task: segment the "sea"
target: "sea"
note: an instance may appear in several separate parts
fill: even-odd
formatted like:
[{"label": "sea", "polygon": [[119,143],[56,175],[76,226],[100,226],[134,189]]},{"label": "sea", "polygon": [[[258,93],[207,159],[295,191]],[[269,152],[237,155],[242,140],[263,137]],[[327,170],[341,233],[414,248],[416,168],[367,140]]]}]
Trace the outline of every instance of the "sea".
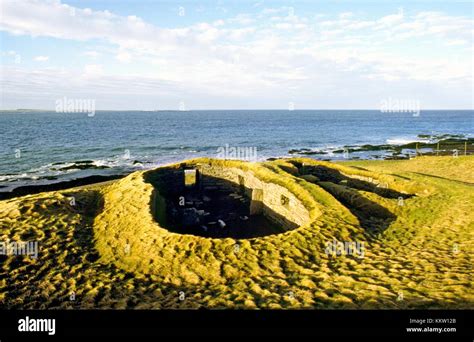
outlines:
[{"label": "sea", "polygon": [[18,186],[47,184],[77,179],[93,175],[119,175],[142,169],[148,169],[191,158],[207,157],[261,161],[271,158],[296,156],[289,151],[305,149],[322,152],[304,156],[310,158],[330,160],[347,159],[367,159],[380,158],[384,151],[369,151],[355,152],[350,155],[332,152],[347,146],[353,146],[390,144],[394,145],[423,140],[428,136],[448,134],[470,137],[474,136],[474,110],[426,110],[416,114],[405,112],[383,112],[375,110],[206,110],[184,111],[97,111],[93,115],[86,113],[61,113],[45,111],[0,111],[0,191],[10,191]]}]

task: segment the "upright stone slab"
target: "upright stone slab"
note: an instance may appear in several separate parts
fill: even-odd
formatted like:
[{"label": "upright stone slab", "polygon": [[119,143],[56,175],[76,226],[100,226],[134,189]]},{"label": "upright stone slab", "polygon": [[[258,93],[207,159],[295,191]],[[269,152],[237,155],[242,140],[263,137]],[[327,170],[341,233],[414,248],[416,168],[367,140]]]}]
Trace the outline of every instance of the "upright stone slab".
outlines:
[{"label": "upright stone slab", "polygon": [[263,209],[263,190],[261,189],[252,189],[251,199],[250,206],[250,215],[257,215],[262,213]]},{"label": "upright stone slab", "polygon": [[184,170],[184,176],[185,186],[188,187],[193,187],[196,185],[197,179],[197,170],[195,169],[188,169]]}]

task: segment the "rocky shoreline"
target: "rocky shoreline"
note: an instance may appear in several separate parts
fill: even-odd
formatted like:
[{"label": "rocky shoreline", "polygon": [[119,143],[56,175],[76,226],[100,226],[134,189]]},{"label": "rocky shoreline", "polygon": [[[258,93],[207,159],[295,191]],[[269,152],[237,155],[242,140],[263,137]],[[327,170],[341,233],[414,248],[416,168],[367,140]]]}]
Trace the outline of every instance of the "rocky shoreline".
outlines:
[{"label": "rocky shoreline", "polygon": [[112,175],[108,176],[94,175],[95,176],[90,176],[67,181],[64,181],[55,183],[38,185],[32,185],[22,186],[15,188],[11,191],[5,192],[0,192],[0,200],[2,200],[28,195],[37,194],[43,192],[63,190],[76,187],[101,183],[122,178],[127,175]]},{"label": "rocky shoreline", "polygon": [[[446,134],[440,135],[432,135],[418,134],[419,141],[415,141],[402,144],[386,144],[374,145],[368,144],[356,146],[354,145],[346,145],[341,148],[333,149],[316,149],[306,148],[292,149],[287,152],[291,155],[318,156],[323,160],[331,161],[335,158],[329,158],[335,154],[345,159],[382,159],[386,160],[403,159],[409,159],[414,156],[421,156],[419,155],[432,156],[461,155],[470,155],[474,154],[474,138],[467,138],[461,135],[450,135]],[[371,154],[371,152],[380,152],[383,154]],[[362,156],[356,155],[361,153]]]},{"label": "rocky shoreline", "polygon": [[[433,135],[421,134],[417,137],[421,140],[402,144],[387,144],[373,145],[369,144],[354,146],[356,145],[346,145],[341,148],[337,148],[325,150],[321,149],[302,148],[289,150],[288,154],[294,156],[303,156],[325,161],[346,160],[368,160],[372,159],[387,160],[404,160],[419,156],[445,156],[455,155],[456,151],[458,156],[465,155],[474,155],[474,138],[467,138],[462,135],[451,135],[447,134],[439,135]],[[52,183],[42,184],[21,185],[16,187],[11,190],[5,191],[6,186],[0,185],[0,200],[38,193],[48,191],[62,190],[70,188],[98,183],[123,178],[131,172],[119,173],[103,175],[93,175],[60,181],[55,177],[50,177]],[[77,161],[69,165],[62,163],[52,164],[61,170],[80,169],[112,169],[107,166],[95,165],[93,161],[87,160]],[[266,160],[271,161],[287,157],[273,157]],[[140,163],[139,161],[134,161],[134,165]]]}]

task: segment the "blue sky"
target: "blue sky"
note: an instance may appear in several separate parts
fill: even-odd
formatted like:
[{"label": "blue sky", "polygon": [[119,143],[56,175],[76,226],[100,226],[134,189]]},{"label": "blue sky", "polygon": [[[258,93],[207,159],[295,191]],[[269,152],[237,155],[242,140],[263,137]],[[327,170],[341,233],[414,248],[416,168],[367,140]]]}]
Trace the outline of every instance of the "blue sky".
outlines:
[{"label": "blue sky", "polygon": [[1,2],[0,30],[1,82],[1,109],[24,108],[54,109],[56,100],[65,97],[75,99],[95,99],[97,109],[178,109],[184,102],[186,109],[287,109],[290,103],[295,109],[322,108],[336,109],[377,108],[386,98],[418,101],[423,109],[473,108],[473,4],[469,2],[443,1],[223,1],[137,1],[105,0],[99,1],[5,0]]}]

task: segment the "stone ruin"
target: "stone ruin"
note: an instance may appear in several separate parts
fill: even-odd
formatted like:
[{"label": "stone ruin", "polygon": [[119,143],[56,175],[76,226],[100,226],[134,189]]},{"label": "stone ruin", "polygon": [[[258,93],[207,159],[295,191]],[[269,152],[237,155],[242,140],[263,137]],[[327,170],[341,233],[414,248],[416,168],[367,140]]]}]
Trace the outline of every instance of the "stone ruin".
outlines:
[{"label": "stone ruin", "polygon": [[209,163],[186,164],[182,163],[180,167],[158,168],[147,176],[148,180],[155,188],[152,200],[152,209],[155,219],[161,227],[172,232],[214,238],[225,238],[244,239],[253,238],[282,233],[297,228],[309,220],[309,213],[298,198],[285,187],[259,179],[253,172],[235,167],[226,167]]}]

